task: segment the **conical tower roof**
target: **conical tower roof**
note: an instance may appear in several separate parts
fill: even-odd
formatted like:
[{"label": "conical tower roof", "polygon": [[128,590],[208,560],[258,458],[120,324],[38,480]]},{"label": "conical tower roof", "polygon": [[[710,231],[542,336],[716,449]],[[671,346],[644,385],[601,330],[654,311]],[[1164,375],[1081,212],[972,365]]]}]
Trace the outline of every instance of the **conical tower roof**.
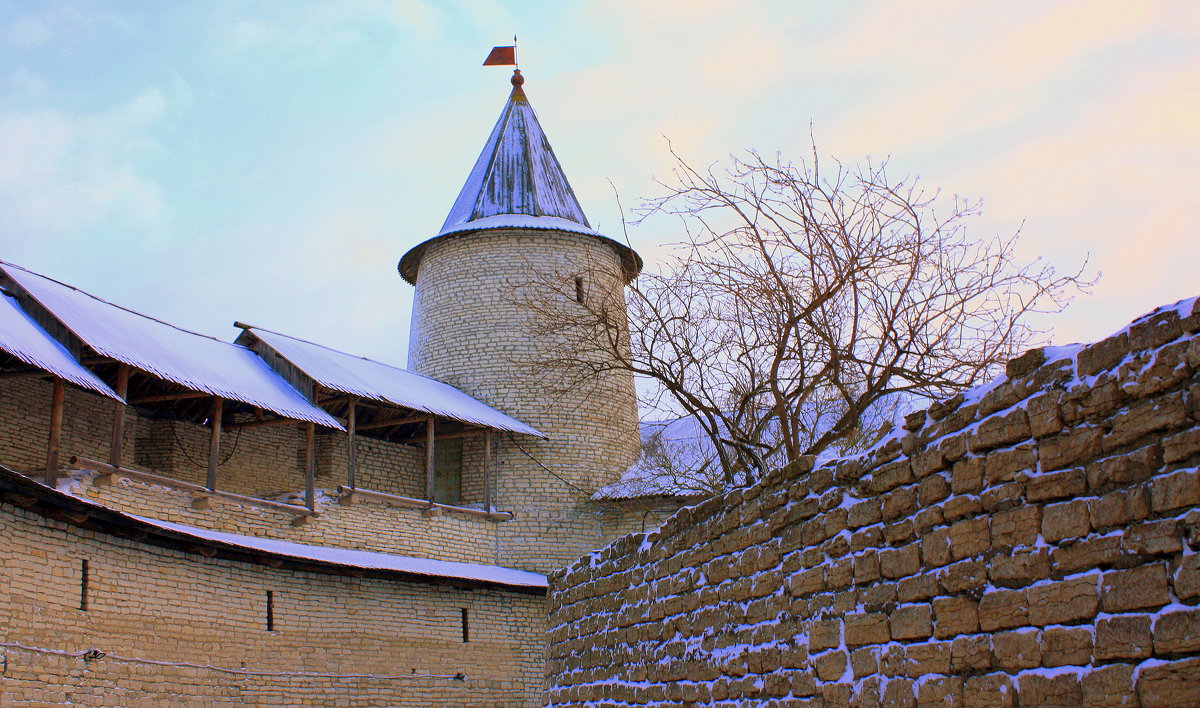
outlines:
[{"label": "conical tower roof", "polygon": [[441,238],[480,230],[501,228],[554,230],[584,234],[601,239],[618,251],[628,279],[635,277],[643,265],[640,257],[628,247],[606,237],[592,229],[522,87],[524,79],[517,69],[512,78],[513,90],[438,235],[405,253],[398,266],[399,273],[411,283],[415,283],[420,259],[428,243]]},{"label": "conical tower roof", "polygon": [[574,226],[558,225],[569,230],[581,229],[587,233],[594,233],[522,88],[523,78],[514,72],[514,86],[506,104],[445,222],[439,235],[472,227],[473,222],[500,216],[519,216],[564,219]]}]

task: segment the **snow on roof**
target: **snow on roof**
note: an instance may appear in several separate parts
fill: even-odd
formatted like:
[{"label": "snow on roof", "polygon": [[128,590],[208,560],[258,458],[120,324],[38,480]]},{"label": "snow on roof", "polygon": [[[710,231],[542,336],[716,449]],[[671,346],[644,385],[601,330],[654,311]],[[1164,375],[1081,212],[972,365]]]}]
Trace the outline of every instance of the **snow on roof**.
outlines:
[{"label": "snow on roof", "polygon": [[96,352],[192,390],[248,404],[292,419],[312,422],[331,428],[342,429],[339,423],[327,413],[311,404],[253,352],[245,347],[188,331],[110,303],[77,289],[15,265],[0,261],[0,269],[74,334]]},{"label": "snow on roof", "polygon": [[[716,471],[715,451],[710,440],[694,417],[684,416],[675,420],[641,422],[640,429],[643,451],[638,460],[623,473],[620,479],[594,492],[592,498],[596,500],[619,500],[659,496],[689,497],[707,493],[718,480],[711,479]],[[658,445],[647,445],[653,439]]]},{"label": "snow on roof", "polygon": [[245,327],[255,336],[322,386],[345,393],[486,427],[541,437],[546,437],[535,429],[490,407],[452,386],[406,370],[261,328]]},{"label": "snow on roof", "polygon": [[552,230],[563,231],[584,234],[606,239],[608,238],[592,229],[570,220],[552,216],[537,216],[513,214],[500,214],[470,221],[447,227],[443,227],[438,236],[467,231],[501,228],[518,228]]},{"label": "snow on roof", "polygon": [[372,570],[392,571],[424,576],[496,583],[511,586],[547,588],[547,578],[543,574],[496,566],[418,558],[381,553],[312,545],[215,531],[129,514],[133,518],[150,525],[202,539],[310,561],[316,561]]},{"label": "snow on roof", "polygon": [[13,296],[5,294],[0,297],[0,349],[30,365],[44,370],[64,380],[117,400],[122,400],[114,391],[90,371],[81,366],[65,347],[46,332],[24,311]]}]

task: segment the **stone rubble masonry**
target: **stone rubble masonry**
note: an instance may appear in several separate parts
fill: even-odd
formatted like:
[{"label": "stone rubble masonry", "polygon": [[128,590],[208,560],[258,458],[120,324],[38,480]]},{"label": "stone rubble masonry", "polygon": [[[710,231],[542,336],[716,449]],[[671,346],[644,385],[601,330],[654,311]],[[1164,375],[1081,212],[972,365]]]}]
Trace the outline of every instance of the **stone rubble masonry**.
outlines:
[{"label": "stone rubble masonry", "polygon": [[998,383],[933,404],[862,456],[779,470],[749,488],[735,489],[677,513],[652,533],[631,534],[551,575],[548,700],[552,706],[756,705],[761,706],[1200,706],[1200,361],[1200,299],[1148,314],[1109,339],[1083,347],[1038,350],[1014,360]]}]

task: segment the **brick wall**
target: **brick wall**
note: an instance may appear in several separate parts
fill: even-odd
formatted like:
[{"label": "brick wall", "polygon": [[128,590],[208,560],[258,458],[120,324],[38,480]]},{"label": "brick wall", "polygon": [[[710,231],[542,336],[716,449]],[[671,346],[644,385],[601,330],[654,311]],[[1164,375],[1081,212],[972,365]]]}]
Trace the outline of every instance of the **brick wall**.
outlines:
[{"label": "brick wall", "polygon": [[1008,376],[991,386],[932,405],[867,454],[806,470],[799,465],[677,513],[655,533],[629,535],[552,576],[548,686],[553,706],[718,704],[863,706],[1200,705],[1200,374],[1200,300],[1150,314],[1109,339],[1084,347],[1037,350],[1010,363]]},{"label": "brick wall", "polygon": [[[0,642],[75,654],[95,647],[109,656],[93,661],[0,645],[0,705],[147,706],[151,705],[540,706],[544,656],[544,597],[497,589],[467,589],[369,577],[357,578],[269,567],[169,550],[66,525],[5,504],[0,508]],[[466,681],[426,678],[339,678],[235,675],[211,669],[139,663],[121,659],[138,659],[275,673],[304,672],[398,676],[466,674]],[[88,561],[87,610],[80,610],[83,559]],[[272,591],[274,628],[266,628],[266,591]],[[461,608],[468,608],[469,642],[462,642]]]}]

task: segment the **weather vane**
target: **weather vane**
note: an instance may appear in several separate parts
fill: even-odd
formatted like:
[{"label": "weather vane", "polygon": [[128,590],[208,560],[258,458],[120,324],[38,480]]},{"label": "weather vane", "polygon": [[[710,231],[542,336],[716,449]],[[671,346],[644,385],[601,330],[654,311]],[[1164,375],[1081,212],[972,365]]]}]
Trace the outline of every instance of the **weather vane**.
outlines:
[{"label": "weather vane", "polygon": [[510,65],[514,66],[514,72],[511,82],[514,86],[518,87],[525,83],[519,68],[516,51],[517,37],[515,34],[513,40],[513,45],[509,46],[497,46],[493,48],[483,63],[483,66],[504,65]]}]

